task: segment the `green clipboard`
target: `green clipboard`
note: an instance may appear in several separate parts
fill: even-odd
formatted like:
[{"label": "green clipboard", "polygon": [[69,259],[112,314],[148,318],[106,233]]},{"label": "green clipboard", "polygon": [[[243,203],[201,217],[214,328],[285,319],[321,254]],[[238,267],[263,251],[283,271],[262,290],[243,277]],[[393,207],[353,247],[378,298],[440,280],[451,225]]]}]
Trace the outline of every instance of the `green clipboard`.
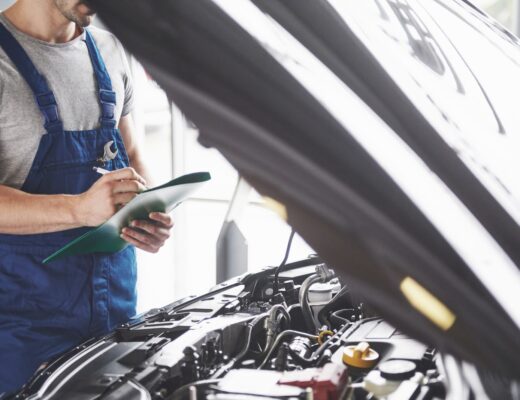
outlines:
[{"label": "green clipboard", "polygon": [[172,180],[164,184],[142,192],[104,223],[98,227],[80,236],[43,260],[43,265],[70,255],[97,253],[113,253],[121,250],[128,246],[127,242],[120,238],[121,229],[129,224],[132,220],[141,219],[148,219],[148,215],[152,212],[169,212],[187,198],[202,185],[211,179],[209,172],[198,172],[185,175]]}]

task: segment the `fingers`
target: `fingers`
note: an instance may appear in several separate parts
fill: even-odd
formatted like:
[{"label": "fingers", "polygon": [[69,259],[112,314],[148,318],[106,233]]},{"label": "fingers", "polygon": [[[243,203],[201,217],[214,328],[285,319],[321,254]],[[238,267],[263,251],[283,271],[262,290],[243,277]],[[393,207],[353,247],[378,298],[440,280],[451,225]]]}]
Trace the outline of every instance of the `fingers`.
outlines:
[{"label": "fingers", "polygon": [[137,239],[136,239],[132,236],[130,234],[122,233],[120,236],[122,239],[138,248],[151,253],[157,253],[160,248],[160,246],[156,246],[148,244]]},{"label": "fingers", "polygon": [[135,180],[140,182],[141,184],[146,185],[145,179],[140,176],[132,167],[128,167],[109,172],[102,177],[106,180],[114,181],[121,180]]},{"label": "fingers", "polygon": [[113,197],[113,204],[118,205],[122,205],[126,204],[131,201],[131,200],[137,196],[137,193],[131,192],[126,192],[122,193],[115,193]]},{"label": "fingers", "polygon": [[164,240],[158,237],[147,232],[135,229],[129,228],[123,228],[121,236],[123,239],[129,242],[146,251],[154,253],[158,251],[164,244]]},{"label": "fingers", "polygon": [[112,183],[113,193],[121,193],[128,192],[139,193],[145,190],[146,189],[144,185],[139,181],[135,180],[123,180],[119,181],[116,181]]},{"label": "fingers", "polygon": [[170,227],[167,227],[159,223],[151,221],[139,220],[135,220],[131,222],[130,226],[134,228],[138,228],[163,241],[167,240],[170,236]]},{"label": "fingers", "polygon": [[153,212],[148,215],[150,219],[160,223],[165,227],[169,229],[171,229],[174,225],[172,217],[169,214],[157,212]]},{"label": "fingers", "polygon": [[131,222],[130,227],[124,227],[121,234],[121,238],[139,248],[148,252],[155,253],[163,246],[165,242],[170,236],[170,231],[173,226],[172,218],[168,214],[155,212],[149,215],[151,220],[136,220]]}]

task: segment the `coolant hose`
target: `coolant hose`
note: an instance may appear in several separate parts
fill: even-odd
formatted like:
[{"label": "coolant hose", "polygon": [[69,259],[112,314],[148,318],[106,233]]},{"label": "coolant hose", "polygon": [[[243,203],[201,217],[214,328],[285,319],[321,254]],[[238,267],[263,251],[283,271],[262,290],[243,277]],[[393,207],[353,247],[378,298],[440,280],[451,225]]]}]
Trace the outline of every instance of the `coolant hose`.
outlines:
[{"label": "coolant hose", "polygon": [[310,288],[313,284],[321,281],[321,278],[317,275],[310,275],[303,283],[300,289],[299,298],[302,310],[304,321],[308,330],[313,333],[317,331],[319,327],[314,318],[312,312],[308,299],[308,292]]}]

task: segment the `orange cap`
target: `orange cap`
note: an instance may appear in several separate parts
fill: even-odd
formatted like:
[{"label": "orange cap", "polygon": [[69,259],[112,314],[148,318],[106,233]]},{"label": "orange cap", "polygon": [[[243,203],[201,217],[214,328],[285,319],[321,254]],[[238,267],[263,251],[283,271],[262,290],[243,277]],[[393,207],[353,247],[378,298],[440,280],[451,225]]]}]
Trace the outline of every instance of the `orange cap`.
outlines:
[{"label": "orange cap", "polygon": [[377,362],[379,358],[379,354],[374,350],[370,347],[369,343],[365,342],[361,342],[356,345],[348,346],[344,348],[342,360],[343,360],[344,364],[353,367],[365,369],[373,367]]}]

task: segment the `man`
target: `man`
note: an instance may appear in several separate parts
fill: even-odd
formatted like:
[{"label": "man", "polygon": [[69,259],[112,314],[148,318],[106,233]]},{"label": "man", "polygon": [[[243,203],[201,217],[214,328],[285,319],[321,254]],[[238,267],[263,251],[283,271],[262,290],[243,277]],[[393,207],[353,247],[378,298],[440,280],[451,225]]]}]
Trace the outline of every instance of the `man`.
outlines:
[{"label": "man", "polygon": [[[120,234],[131,245],[117,253],[73,256],[43,266],[44,258],[88,229],[104,222],[145,187],[149,178],[134,137],[131,115],[132,88],[125,56],[120,44],[110,33],[89,27],[95,12],[79,0],[19,0],[0,16],[0,393],[17,389],[33,374],[38,367],[91,336],[103,334],[135,314],[135,247],[155,253],[168,237],[173,222],[167,214],[151,213],[148,221],[135,221]],[[102,176],[93,171],[94,166],[114,171]]]}]

